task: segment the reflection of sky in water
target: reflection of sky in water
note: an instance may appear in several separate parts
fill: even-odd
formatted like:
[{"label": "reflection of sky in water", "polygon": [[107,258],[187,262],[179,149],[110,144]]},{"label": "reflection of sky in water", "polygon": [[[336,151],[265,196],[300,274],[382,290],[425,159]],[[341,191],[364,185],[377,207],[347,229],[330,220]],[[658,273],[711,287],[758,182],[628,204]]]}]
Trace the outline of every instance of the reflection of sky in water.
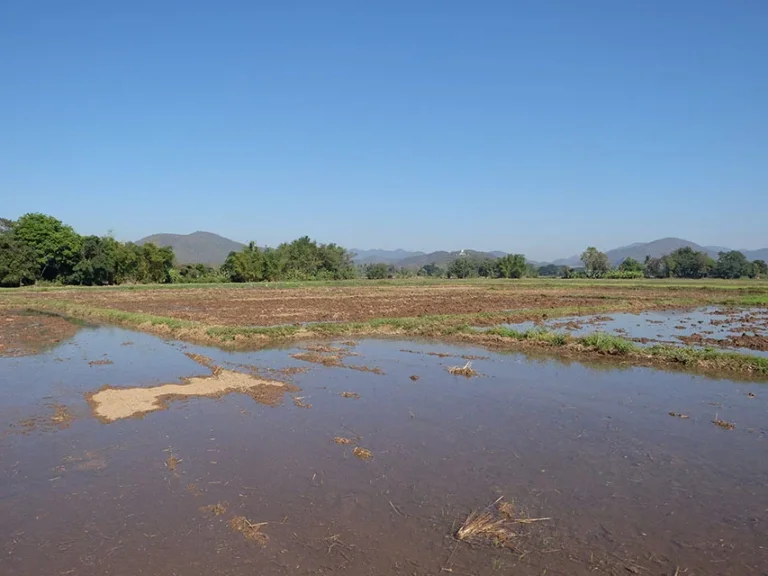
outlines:
[{"label": "reflection of sky in water", "polygon": [[[756,308],[736,311],[732,314],[715,313],[723,309],[715,307],[708,307],[690,311],[653,311],[637,313],[614,313],[585,316],[578,316],[555,318],[538,325],[532,322],[504,325],[510,328],[523,331],[539,326],[562,331],[579,336],[599,331],[627,338],[647,338],[655,341],[647,344],[651,345],[659,342],[679,345],[683,343],[676,336],[687,336],[697,333],[705,337],[719,340],[744,333],[749,335],[768,336],[768,310]],[[768,351],[764,351],[730,348],[746,353],[768,357]],[[580,327],[571,327],[563,325],[570,322],[576,322]],[[752,317],[753,323],[744,323],[747,316]],[[597,317],[610,319],[594,321]]]}]

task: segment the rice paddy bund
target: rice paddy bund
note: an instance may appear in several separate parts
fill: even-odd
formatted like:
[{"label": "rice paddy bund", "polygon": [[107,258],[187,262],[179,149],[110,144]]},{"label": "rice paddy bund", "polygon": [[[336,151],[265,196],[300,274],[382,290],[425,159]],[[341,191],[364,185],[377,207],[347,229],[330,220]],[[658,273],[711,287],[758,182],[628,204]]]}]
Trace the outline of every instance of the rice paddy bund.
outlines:
[{"label": "rice paddy bund", "polygon": [[460,574],[468,576],[567,574],[761,574],[768,565],[767,461],[754,457],[764,449],[768,403],[768,284],[760,282],[540,281],[411,282],[73,289],[0,291],[0,473],[0,533],[0,572],[5,576],[40,574],[116,575],[201,573],[234,575],[341,574]]}]

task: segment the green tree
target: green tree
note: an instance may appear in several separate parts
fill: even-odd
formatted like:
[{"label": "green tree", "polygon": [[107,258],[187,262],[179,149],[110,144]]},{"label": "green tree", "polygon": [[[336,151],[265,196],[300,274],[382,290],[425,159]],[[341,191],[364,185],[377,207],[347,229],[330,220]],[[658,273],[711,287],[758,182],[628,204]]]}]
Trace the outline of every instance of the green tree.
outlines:
[{"label": "green tree", "polygon": [[462,279],[477,276],[477,271],[472,261],[467,256],[460,256],[452,261],[448,266],[447,273],[449,277]]},{"label": "green tree", "polygon": [[750,274],[752,268],[749,262],[744,255],[744,254],[738,251],[730,251],[728,252],[719,252],[717,262],[714,267],[713,274],[716,277],[726,279],[737,279],[743,276]]},{"label": "green tree", "polygon": [[67,280],[71,275],[80,258],[82,242],[81,237],[69,226],[64,225],[61,221],[51,216],[38,213],[30,213],[22,216],[14,226],[14,233],[17,239],[28,246],[34,251],[37,268],[36,277],[47,280]]},{"label": "green tree", "polygon": [[751,263],[751,278],[759,278],[768,276],[768,265],[765,261],[761,260],[756,260]]},{"label": "green tree", "polygon": [[501,278],[522,278],[527,273],[526,260],[522,254],[508,254],[498,259],[496,262],[497,275]]},{"label": "green tree", "polygon": [[628,257],[618,266],[619,270],[623,272],[643,272],[644,268],[642,264],[633,258]]},{"label": "green tree", "polygon": [[266,257],[265,253],[257,246],[255,242],[251,242],[239,252],[230,252],[227,258],[221,268],[222,273],[226,276],[233,282],[257,282],[265,279]]},{"label": "green tree", "polygon": [[580,259],[584,265],[587,277],[592,278],[599,278],[604,276],[610,269],[610,263],[606,254],[597,250],[595,247],[589,247],[581,254]]},{"label": "green tree", "polygon": [[117,277],[117,261],[118,243],[111,237],[86,236],[82,238],[81,258],[73,269],[72,282],[85,285],[108,285],[116,283]]},{"label": "green tree", "polygon": [[692,278],[694,279],[706,277],[715,264],[706,253],[695,251],[689,247],[684,247],[676,250],[667,257],[666,264],[671,275],[682,278]]},{"label": "green tree", "polygon": [[365,272],[366,278],[371,279],[384,279],[388,278],[389,274],[389,265],[382,263],[372,263],[365,266]]},{"label": "green tree", "polygon": [[445,270],[433,262],[422,266],[418,273],[419,276],[436,277],[441,277],[445,275]]},{"label": "green tree", "polygon": [[35,251],[30,247],[17,239],[12,232],[0,233],[0,286],[15,287],[34,283],[38,269]]}]

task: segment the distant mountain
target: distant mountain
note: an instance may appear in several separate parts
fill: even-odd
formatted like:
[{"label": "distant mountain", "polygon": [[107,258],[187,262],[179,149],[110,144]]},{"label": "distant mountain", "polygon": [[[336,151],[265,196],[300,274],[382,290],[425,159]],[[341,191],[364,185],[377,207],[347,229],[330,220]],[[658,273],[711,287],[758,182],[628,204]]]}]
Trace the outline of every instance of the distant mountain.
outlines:
[{"label": "distant mountain", "polygon": [[[608,257],[612,265],[616,266],[629,257],[633,258],[642,263],[647,256],[658,258],[671,253],[680,248],[689,247],[696,251],[703,251],[716,260],[719,252],[732,250],[730,248],[719,246],[702,246],[684,239],[670,237],[644,243],[636,243],[606,251]],[[768,261],[768,248],[757,250],[740,250],[748,260],[762,259]],[[557,265],[582,266],[578,254],[569,258],[556,260],[552,263]]]},{"label": "distant mountain", "polygon": [[400,249],[394,250],[387,250],[373,249],[369,250],[355,249],[349,250],[354,254],[353,261],[358,264],[378,263],[391,264],[395,264],[404,259],[422,255],[425,252],[413,251],[408,251]]},{"label": "distant mountain", "polygon": [[768,263],[768,248],[762,248],[764,249],[752,250],[741,250],[748,260],[762,260]]},{"label": "distant mountain", "polygon": [[188,264],[201,263],[209,265],[221,265],[231,251],[240,251],[245,245],[212,233],[199,231],[188,235],[172,234],[156,234],[138,240],[136,244],[141,245],[147,243],[152,243],[160,247],[172,246],[178,264]]}]

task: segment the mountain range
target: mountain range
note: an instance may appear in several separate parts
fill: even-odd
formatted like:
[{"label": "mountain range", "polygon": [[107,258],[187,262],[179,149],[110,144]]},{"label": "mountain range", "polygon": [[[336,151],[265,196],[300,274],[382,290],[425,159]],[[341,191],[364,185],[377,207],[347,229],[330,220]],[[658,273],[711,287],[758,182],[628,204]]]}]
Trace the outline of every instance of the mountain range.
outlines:
[{"label": "mountain range", "polygon": [[[656,258],[666,255],[680,248],[689,247],[696,251],[706,252],[710,257],[717,259],[719,252],[732,250],[728,248],[719,246],[702,246],[690,241],[678,238],[670,237],[643,243],[636,243],[606,251],[607,256],[612,265],[617,265],[629,257],[641,262],[648,256]],[[744,249],[740,250],[749,261],[759,259],[768,261],[768,247],[757,250],[750,250]],[[575,255],[568,258],[556,260],[552,263],[558,265],[581,266],[579,255]]]},{"label": "mountain range", "polygon": [[[243,248],[243,244],[209,232],[199,231],[188,235],[172,234],[156,234],[138,240],[136,244],[153,243],[159,246],[172,246],[178,264],[201,263],[212,265],[221,265],[231,251],[238,251]],[[428,253],[400,249],[396,250],[374,250],[352,249],[353,261],[358,264],[381,263],[415,269],[431,263],[443,266],[462,254],[469,256],[484,258],[496,258],[504,256],[507,252],[498,251],[484,252],[471,250],[453,251],[440,251]],[[641,262],[648,256],[660,257],[683,247],[689,247],[697,251],[703,251],[717,259],[718,252],[730,250],[720,246],[702,246],[687,240],[670,237],[642,243],[636,243],[606,251],[612,265],[617,265],[629,256]],[[739,250],[750,260],[760,259],[768,262],[768,247],[757,250]],[[581,265],[578,254],[567,258],[555,260],[552,264],[576,267]],[[537,265],[545,263],[532,262]]]}]

